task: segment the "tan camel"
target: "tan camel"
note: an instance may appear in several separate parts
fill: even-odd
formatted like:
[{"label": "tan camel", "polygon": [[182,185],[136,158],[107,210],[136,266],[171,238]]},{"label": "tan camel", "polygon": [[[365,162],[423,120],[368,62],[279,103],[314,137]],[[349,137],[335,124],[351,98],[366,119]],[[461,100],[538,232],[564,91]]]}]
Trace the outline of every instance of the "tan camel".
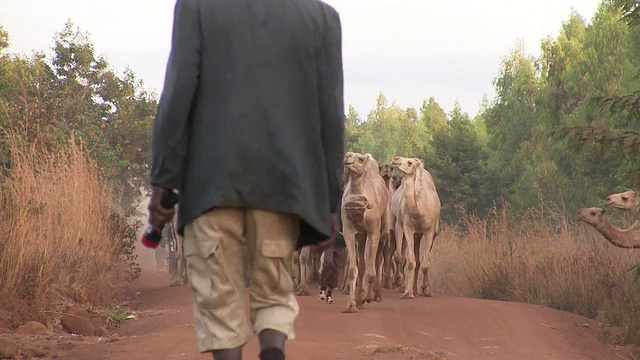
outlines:
[{"label": "tan camel", "polygon": [[402,176],[393,175],[393,183],[394,191],[397,190],[400,186],[402,182]]},{"label": "tan camel", "polygon": [[619,209],[624,210],[626,214],[626,218],[624,222],[625,226],[629,225],[633,222],[634,218],[634,212],[640,205],[640,197],[637,191],[632,190],[624,192],[610,195],[606,198],[607,202],[607,206]]},{"label": "tan camel", "polygon": [[[441,205],[432,175],[425,169],[421,160],[414,158],[395,157],[392,165],[402,173],[403,181],[392,201],[398,215],[396,222],[396,238],[402,239],[403,233],[406,244],[404,257],[406,264],[404,268],[405,288],[402,298],[414,298],[414,291],[423,296],[432,296],[428,275],[431,251],[439,230],[440,213]],[[397,246],[395,258],[400,258],[400,252],[401,246]],[[416,264],[416,252],[420,256]]]},{"label": "tan camel", "polygon": [[[389,289],[393,288],[393,280],[397,271],[398,271],[396,264],[393,260],[393,255],[395,251],[396,244],[394,228],[395,223],[395,219],[389,207],[389,217],[388,215],[390,235],[389,239],[386,243],[383,250],[384,258],[383,268],[382,268],[384,283],[384,288]],[[379,164],[379,172],[385,183],[389,196],[390,200],[397,189],[394,185],[393,168],[391,164]]]},{"label": "tan camel", "polygon": [[640,248],[640,220],[636,220],[628,229],[620,229],[614,226],[605,215],[606,211],[601,208],[593,207],[591,208],[583,208],[578,211],[578,219],[593,227],[607,240],[612,244],[621,248],[635,249]]},{"label": "tan camel", "polygon": [[295,250],[292,254],[290,261],[291,271],[291,275],[295,289],[297,289],[300,283],[300,272],[301,272],[299,260],[300,255],[300,251],[299,250]]},{"label": "tan camel", "polygon": [[349,267],[348,275],[349,281],[349,300],[347,306],[343,312],[347,313],[358,312],[358,307],[362,307],[364,302],[381,301],[381,272],[377,271],[383,263],[383,257],[382,250],[389,237],[389,220],[388,193],[383,180],[379,173],[378,164],[371,154],[364,154],[347,152],[344,163],[348,171],[348,176],[342,200],[343,233],[347,247]]},{"label": "tan camel", "polygon": [[311,246],[304,246],[298,253],[298,264],[297,269],[298,273],[293,277],[297,278],[298,284],[296,288],[296,295],[301,296],[306,296],[310,295],[310,289],[313,283],[317,282],[319,278],[320,254],[311,251]]}]

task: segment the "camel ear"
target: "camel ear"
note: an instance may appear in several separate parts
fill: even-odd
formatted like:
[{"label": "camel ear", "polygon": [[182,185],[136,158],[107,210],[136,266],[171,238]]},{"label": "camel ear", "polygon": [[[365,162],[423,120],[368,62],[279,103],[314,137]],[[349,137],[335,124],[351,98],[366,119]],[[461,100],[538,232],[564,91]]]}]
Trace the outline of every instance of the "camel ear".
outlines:
[{"label": "camel ear", "polygon": [[601,208],[603,216],[605,213],[606,215],[606,209],[605,208]]}]

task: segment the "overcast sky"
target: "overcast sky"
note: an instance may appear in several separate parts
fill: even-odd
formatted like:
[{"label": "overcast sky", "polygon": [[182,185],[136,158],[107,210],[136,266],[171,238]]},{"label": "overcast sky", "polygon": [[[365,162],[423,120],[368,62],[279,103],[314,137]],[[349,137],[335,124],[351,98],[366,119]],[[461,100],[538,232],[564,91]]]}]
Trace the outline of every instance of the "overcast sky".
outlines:
[{"label": "overcast sky", "polygon": [[[433,96],[447,112],[452,110],[455,100],[459,101],[463,110],[474,116],[484,95],[492,99],[494,92],[491,82],[497,75],[502,58],[510,53],[518,39],[523,40],[528,53],[539,56],[540,40],[549,35],[556,37],[563,22],[567,20],[573,7],[587,22],[593,17],[600,0],[379,0],[326,0],[340,13],[343,27],[343,49],[345,80],[345,102],[354,106],[363,118],[374,106],[377,95],[382,90],[390,102],[394,100],[402,107],[419,107],[424,99]],[[143,80],[148,89],[161,92],[165,67],[169,51],[174,0],[0,0],[0,23],[10,34],[10,52],[30,54],[32,50],[48,50],[51,46],[54,33],[62,29],[67,19],[89,33],[97,53],[105,56],[120,74],[128,65]]]}]

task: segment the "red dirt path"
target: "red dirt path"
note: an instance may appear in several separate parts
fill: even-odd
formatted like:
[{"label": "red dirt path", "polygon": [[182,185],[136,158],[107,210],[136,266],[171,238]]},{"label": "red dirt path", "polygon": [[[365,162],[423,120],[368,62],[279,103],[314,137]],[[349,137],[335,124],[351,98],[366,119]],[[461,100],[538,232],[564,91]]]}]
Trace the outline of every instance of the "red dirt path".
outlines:
[{"label": "red dirt path", "polygon": [[[341,314],[347,295],[335,294],[336,304],[330,305],[320,301],[314,296],[298,297],[301,310],[296,326],[297,339],[287,344],[287,358],[291,360],[364,359],[394,360],[407,359],[484,359],[503,360],[524,359],[531,360],[626,359],[622,352],[602,343],[598,336],[600,325],[596,322],[571,314],[535,305],[463,298],[445,295],[401,301],[399,292],[385,291],[382,303],[368,304],[359,314]],[[126,359],[130,360],[153,359],[211,359],[210,355],[197,353],[191,301],[191,289],[187,286],[169,287],[169,276],[165,273],[147,271],[135,285],[138,292],[138,306],[148,314],[135,320],[129,320],[116,331],[121,340],[70,350],[60,354],[59,360],[82,359]],[[258,359],[258,343],[255,337],[244,350],[244,359]]]}]

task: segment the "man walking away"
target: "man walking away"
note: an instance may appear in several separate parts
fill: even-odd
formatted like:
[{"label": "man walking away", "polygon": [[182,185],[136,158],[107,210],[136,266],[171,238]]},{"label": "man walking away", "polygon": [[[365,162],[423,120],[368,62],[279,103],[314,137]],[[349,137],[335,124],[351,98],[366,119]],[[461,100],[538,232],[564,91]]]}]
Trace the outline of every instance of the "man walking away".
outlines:
[{"label": "man walking away", "polygon": [[[259,336],[262,360],[285,359],[285,340],[294,339],[294,322],[299,312],[288,263],[294,249],[326,242],[337,234],[338,218],[335,212],[339,202],[344,153],[344,117],[341,25],[339,15],[332,7],[318,0],[176,0],[171,47],[162,93],[153,127],[151,184],[153,188],[149,206],[149,223],[157,231],[172,220],[174,209],[163,209],[160,201],[167,191],[178,190],[180,197],[178,212],[178,232],[182,237],[188,280],[193,292],[195,327],[200,352],[212,352],[216,360],[242,359],[242,349],[254,332]],[[246,304],[245,287],[249,283],[250,303]]]}]

